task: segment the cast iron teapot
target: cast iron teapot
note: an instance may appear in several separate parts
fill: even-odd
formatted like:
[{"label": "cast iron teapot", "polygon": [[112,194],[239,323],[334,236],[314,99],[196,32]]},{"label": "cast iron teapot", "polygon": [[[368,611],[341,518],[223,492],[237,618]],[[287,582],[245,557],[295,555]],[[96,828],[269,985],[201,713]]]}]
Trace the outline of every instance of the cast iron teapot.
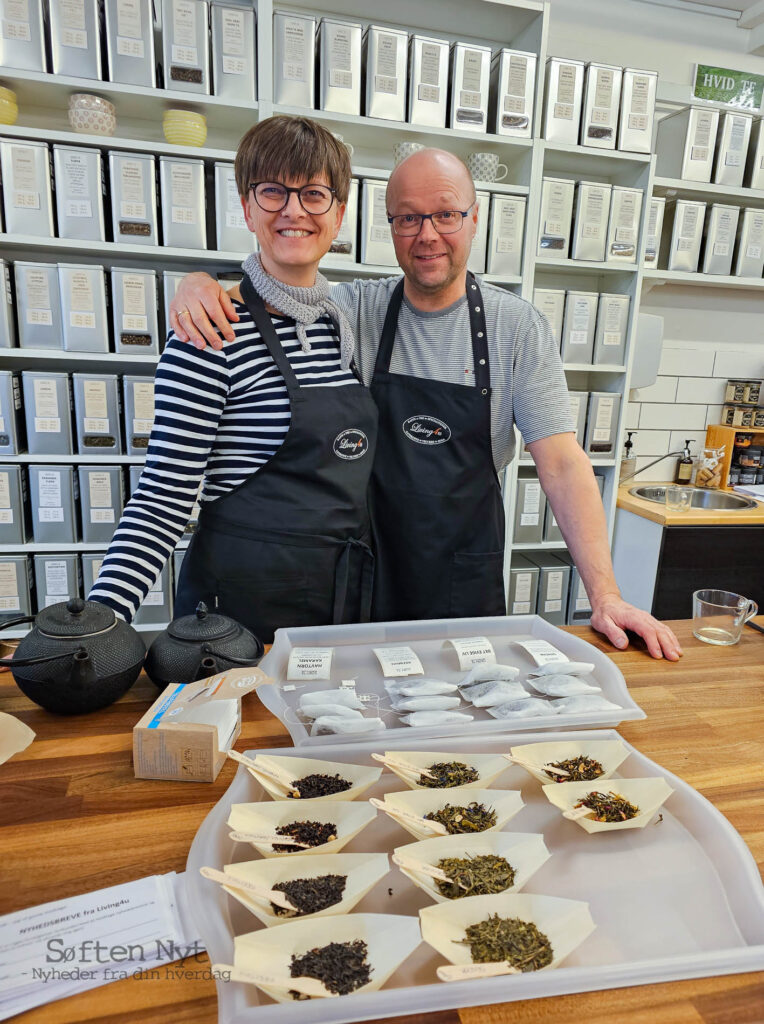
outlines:
[{"label": "cast iron teapot", "polygon": [[146,673],[160,689],[172,684],[193,682],[237,666],[256,666],[264,654],[264,644],[236,621],[218,612],[209,612],[205,604],[200,602],[194,614],[181,617],[172,621],[164,632],[159,634],[149,648],[145,666]]},{"label": "cast iron teapot", "polygon": [[33,628],[20,642],[12,658],[0,660],[0,664],[8,665],[18,686],[27,697],[49,711],[59,714],[83,714],[106,707],[121,697],[132,685],[140,673],[146,654],[145,646],[139,634],[104,604],[75,598],[45,608],[36,615],[15,619],[0,625],[0,630],[33,621]]}]

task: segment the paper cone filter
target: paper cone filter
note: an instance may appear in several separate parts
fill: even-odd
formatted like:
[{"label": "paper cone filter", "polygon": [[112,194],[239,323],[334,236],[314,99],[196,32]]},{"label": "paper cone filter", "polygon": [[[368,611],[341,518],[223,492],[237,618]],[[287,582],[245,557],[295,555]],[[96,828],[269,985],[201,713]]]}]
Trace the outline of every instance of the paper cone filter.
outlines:
[{"label": "paper cone filter", "polygon": [[569,783],[565,785],[555,784],[544,785],[542,789],[549,801],[562,811],[573,810],[576,803],[590,792],[595,791],[608,792],[612,791],[622,796],[640,809],[640,813],[632,819],[612,823],[596,821],[587,817],[577,819],[575,823],[590,833],[617,831],[645,827],[652,819],[655,814],[674,791],[662,777],[643,779],[613,779],[603,785],[597,785],[598,781]]},{"label": "paper cone filter", "polygon": [[[355,991],[359,993],[379,990],[405,959],[414,951],[421,941],[419,924],[415,917],[383,914],[351,914],[333,917],[329,923],[316,918],[294,920],[272,930],[259,930],[235,938],[234,963],[236,967],[289,977],[289,966],[293,955],[300,956],[312,948],[324,946],[331,942],[344,942],[360,939],[368,944],[368,961],[372,968],[371,981]],[[263,991],[278,1002],[294,1002],[288,991],[263,986]]]},{"label": "paper cone filter", "polygon": [[[515,870],[515,880],[513,886],[504,891],[511,893],[521,890],[531,877],[552,856],[545,845],[542,835],[537,833],[510,833],[493,831],[470,835],[456,835],[429,839],[395,848],[394,854],[420,861],[436,868],[441,858],[460,858],[493,855],[505,858]],[[399,866],[399,869],[436,902],[455,902],[440,893],[435,878]]]},{"label": "paper cone filter", "polygon": [[423,940],[453,964],[464,965],[472,963],[469,945],[462,944],[467,927],[496,914],[503,918],[515,918],[534,923],[539,930],[547,936],[552,946],[553,960],[547,969],[556,967],[578,947],[592,932],[595,926],[586,902],[547,896],[516,893],[470,897],[427,907],[419,911]]},{"label": "paper cone filter", "polygon": [[[453,790],[437,790],[421,789],[389,793],[385,794],[384,803],[393,810],[400,809],[420,817],[444,807],[448,804],[460,806],[475,802],[495,811],[497,818],[496,824],[482,833],[497,831],[524,807],[520,792],[512,790],[468,789],[459,787]],[[416,827],[401,820],[393,819],[418,839],[432,839],[432,833]]]},{"label": "paper cone filter", "polygon": [[[236,832],[272,834],[277,827],[297,821],[331,822],[337,826],[337,839],[315,847],[291,853],[272,850],[271,844],[251,843],[264,857],[289,857],[338,852],[375,818],[377,811],[367,802],[357,803],[319,800],[284,801],[232,804],[227,824]],[[288,835],[283,842],[289,844]]]},{"label": "paper cone filter", "polygon": [[[263,767],[267,769],[270,764],[280,770],[290,781],[297,780],[313,774],[337,775],[353,783],[351,789],[321,797],[310,798],[314,800],[337,801],[350,801],[358,797],[379,780],[382,769],[377,767],[369,767],[310,758],[268,755],[261,758]],[[266,775],[259,772],[253,767],[246,766],[248,770],[275,800],[291,800],[300,798],[291,798]],[[256,763],[259,759],[256,751],[249,754]]]},{"label": "paper cone filter", "polygon": [[[476,781],[451,789],[486,789],[510,766],[506,759],[499,755],[455,753],[451,752],[393,751],[385,751],[384,757],[393,761],[398,760],[412,764],[421,769],[436,763],[451,762],[457,761],[474,767],[480,775]],[[421,786],[416,779],[404,771],[398,770],[393,764],[390,768],[411,790],[430,789],[434,787]]]},{"label": "paper cone filter", "polygon": [[[572,758],[587,756],[600,762],[604,770],[604,774],[593,780],[592,784],[602,779],[609,778],[625,760],[630,752],[619,740],[564,740],[555,742],[531,743],[513,747],[509,750],[512,755],[539,766],[550,763],[555,763]],[[563,784],[553,782],[543,769],[535,770],[523,764],[522,767],[542,784]]]},{"label": "paper cone filter", "polygon": [[[304,856],[295,854],[287,858],[279,857],[249,861],[224,866],[223,871],[237,875],[270,890],[277,883],[300,878],[312,878],[329,874],[347,875],[343,899],[330,907],[312,914],[301,915],[298,920],[348,914],[376,883],[391,870],[387,855],[383,853],[365,853],[353,854],[335,853],[323,855]],[[245,906],[267,927],[289,923],[297,918],[276,915],[270,902],[233,886],[223,886],[227,892]]]}]

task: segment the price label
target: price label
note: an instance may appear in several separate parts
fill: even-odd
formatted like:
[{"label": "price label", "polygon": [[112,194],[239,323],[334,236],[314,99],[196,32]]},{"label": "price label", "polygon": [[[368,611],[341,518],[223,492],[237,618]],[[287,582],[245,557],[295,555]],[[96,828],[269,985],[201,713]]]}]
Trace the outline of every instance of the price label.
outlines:
[{"label": "price label", "polygon": [[372,649],[378,659],[385,677],[403,677],[413,675],[424,675],[423,667],[416,653],[409,646],[397,646],[399,647],[376,648]]},{"label": "price label", "polygon": [[526,651],[537,666],[549,663],[564,661],[569,661],[568,657],[556,648],[550,643],[544,640],[530,640],[526,641],[511,641]]},{"label": "price label", "polygon": [[303,647],[293,649],[289,658],[287,672],[287,678],[292,681],[321,680],[330,680],[331,666],[334,648],[328,647]]},{"label": "price label", "polygon": [[460,669],[468,670],[472,665],[485,664],[496,664],[496,656],[491,643],[486,637],[480,636],[470,638],[450,639],[443,645],[446,647],[450,646],[456,651]]}]

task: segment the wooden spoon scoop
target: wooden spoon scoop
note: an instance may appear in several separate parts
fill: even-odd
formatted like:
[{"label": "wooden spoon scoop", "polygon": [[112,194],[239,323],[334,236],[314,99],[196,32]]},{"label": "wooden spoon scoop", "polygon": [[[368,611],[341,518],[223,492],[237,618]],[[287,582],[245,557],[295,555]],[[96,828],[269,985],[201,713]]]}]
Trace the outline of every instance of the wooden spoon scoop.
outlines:
[{"label": "wooden spoon scoop", "polygon": [[242,889],[255,895],[262,899],[288,910],[299,912],[298,908],[293,905],[284,893],[279,890],[268,889],[231,873],[222,872],[210,867],[200,867],[200,874],[208,879],[230,887]]},{"label": "wooden spoon scoop", "polygon": [[430,830],[436,834],[445,836],[449,834],[447,828],[439,822],[434,821],[421,817],[400,809],[394,808],[390,805],[382,801],[372,797],[369,802],[376,808],[383,811],[402,822],[406,822],[419,829],[425,829]]},{"label": "wooden spoon scoop", "polygon": [[243,969],[233,965],[221,964],[213,964],[211,969],[214,974],[227,974],[230,980],[277,988],[289,991],[293,990],[311,997],[332,997],[337,995],[325,987],[318,979],[303,977],[290,978],[285,976],[272,975]]}]

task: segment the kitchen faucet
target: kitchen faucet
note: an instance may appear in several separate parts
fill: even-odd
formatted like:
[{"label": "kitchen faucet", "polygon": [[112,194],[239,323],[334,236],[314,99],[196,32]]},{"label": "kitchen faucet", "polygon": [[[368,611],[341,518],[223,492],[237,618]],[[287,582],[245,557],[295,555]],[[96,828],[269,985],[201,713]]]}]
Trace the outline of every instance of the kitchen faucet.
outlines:
[{"label": "kitchen faucet", "polygon": [[684,451],[679,451],[675,452],[670,452],[654,460],[633,473],[619,479],[619,486],[625,482],[632,479],[641,473],[667,458],[672,457],[679,457],[683,455]]}]

